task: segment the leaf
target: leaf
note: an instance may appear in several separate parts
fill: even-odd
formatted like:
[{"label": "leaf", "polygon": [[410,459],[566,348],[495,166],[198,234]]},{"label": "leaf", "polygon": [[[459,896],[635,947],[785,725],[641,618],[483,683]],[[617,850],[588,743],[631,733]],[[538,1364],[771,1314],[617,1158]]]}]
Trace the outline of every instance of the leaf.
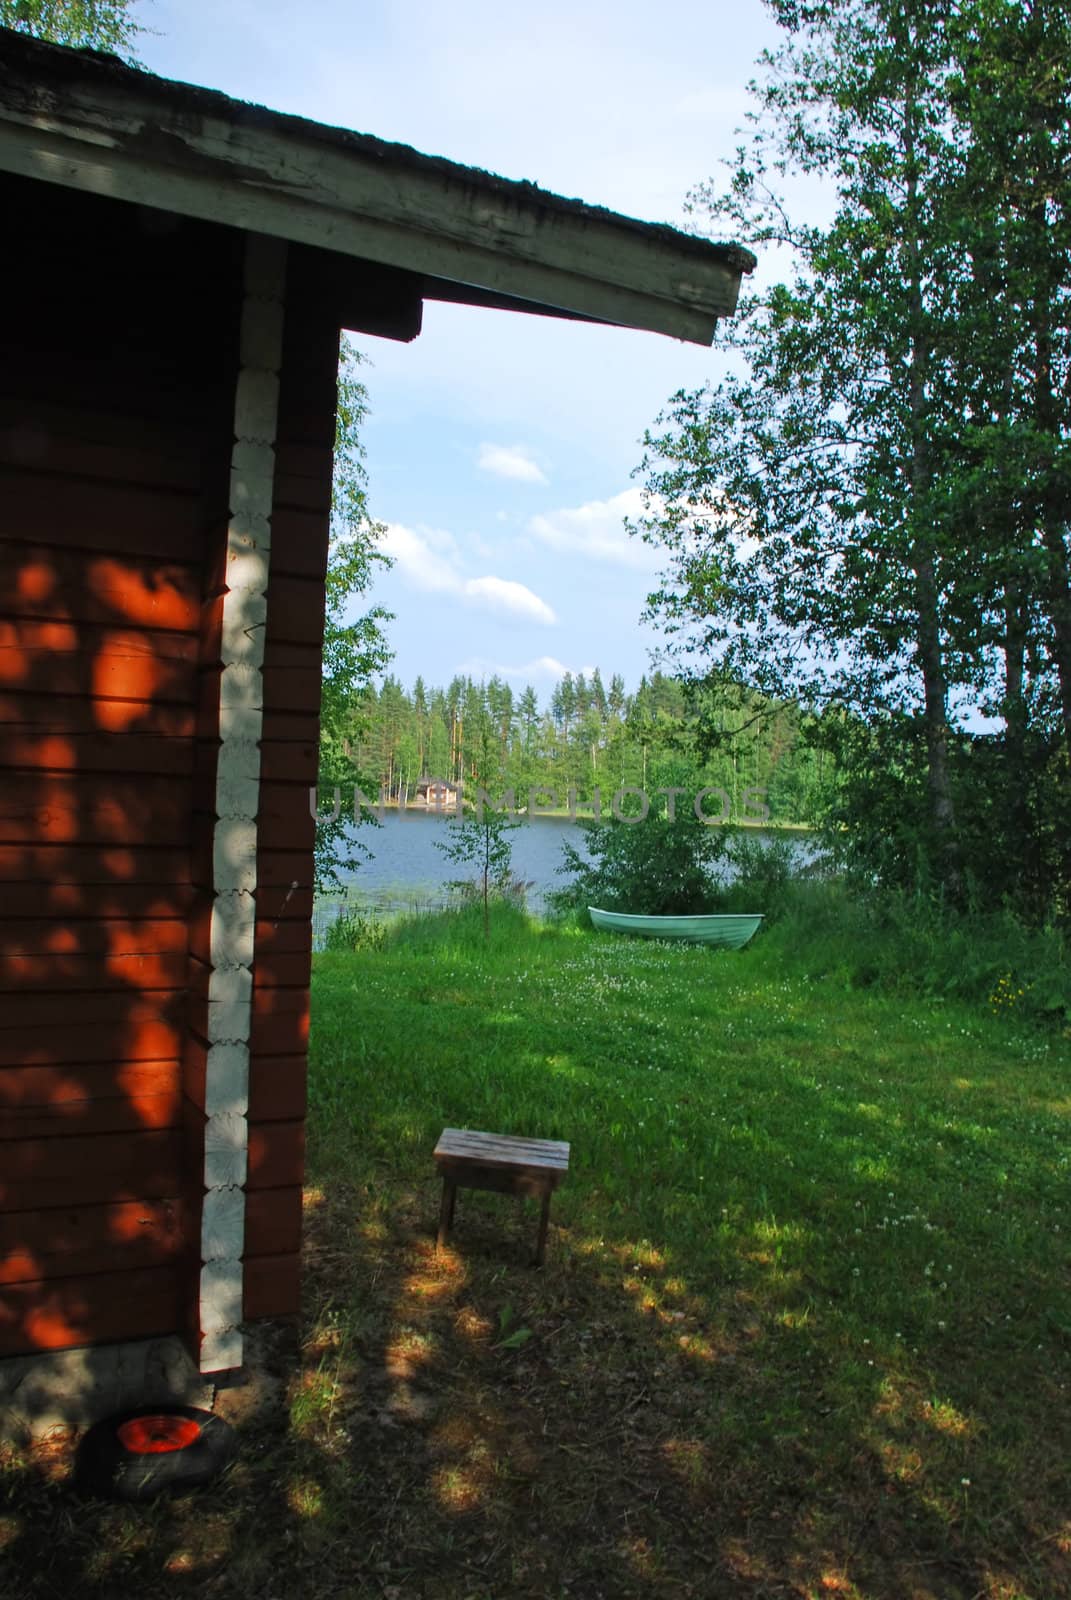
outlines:
[{"label": "leaf", "polygon": [[507,1337],[499,1341],[496,1348],[501,1349],[513,1349],[518,1348],[528,1341],[532,1335],[532,1330],[526,1327],[522,1327],[517,1329]]}]

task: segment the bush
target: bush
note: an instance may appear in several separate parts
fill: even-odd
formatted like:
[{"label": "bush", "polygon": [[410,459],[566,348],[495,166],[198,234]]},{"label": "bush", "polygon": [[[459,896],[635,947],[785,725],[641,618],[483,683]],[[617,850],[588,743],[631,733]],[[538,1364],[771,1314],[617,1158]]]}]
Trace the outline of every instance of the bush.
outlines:
[{"label": "bush", "polygon": [[[490,882],[488,897],[490,901],[506,903],[522,911],[526,910],[528,893],[535,885],[535,880],[527,880],[516,877],[510,873]],[[483,904],[484,886],[482,878],[467,879],[449,880],[446,886],[455,894],[462,905]]]},{"label": "bush", "polygon": [[498,958],[507,959],[511,947],[526,945],[538,927],[524,910],[503,899],[492,899],[489,908],[493,939],[488,943],[484,930],[482,897],[471,902],[433,913],[398,917],[384,931],[385,944],[390,951],[403,950],[420,960],[443,952],[444,948],[466,958],[475,957],[481,962]]},{"label": "bush", "polygon": [[718,909],[724,896],[712,869],[725,855],[730,830],[706,825],[690,816],[668,817],[651,815],[640,821],[584,822],[588,860],[569,844],[563,846],[563,864],[558,874],[572,874],[572,882],[546,896],[549,905],[559,912],[581,912],[589,905],[629,913],[649,915],[698,913]]},{"label": "bush", "polygon": [[935,897],[875,889],[866,894],[844,882],[798,883],[787,891],[780,921],[772,936],[786,967],[806,971],[810,977],[838,981],[848,988],[872,987],[887,992],[971,1001],[989,1013],[1055,1026],[1071,1024],[1071,958],[1065,938],[1056,928],[1033,929],[1010,911],[960,913]]},{"label": "bush", "polygon": [[786,913],[794,902],[794,892],[802,872],[795,844],[781,836],[762,837],[740,831],[729,839],[725,857],[733,872],[732,879],[723,887],[721,909],[734,912],[762,912],[767,927]]},{"label": "bush", "polygon": [[376,918],[355,910],[341,911],[334,922],[327,928],[324,938],[324,949],[331,952],[365,950],[379,948],[384,941],[385,931],[383,924]]}]

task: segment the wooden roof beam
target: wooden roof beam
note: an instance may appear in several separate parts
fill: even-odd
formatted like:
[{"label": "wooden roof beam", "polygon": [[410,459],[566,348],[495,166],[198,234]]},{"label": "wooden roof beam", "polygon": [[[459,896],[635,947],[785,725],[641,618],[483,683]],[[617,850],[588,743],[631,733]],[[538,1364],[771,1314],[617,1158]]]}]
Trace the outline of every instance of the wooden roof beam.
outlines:
[{"label": "wooden roof beam", "polygon": [[750,253],[635,220],[374,139],[243,104],[221,94],[165,80],[91,53],[67,51],[5,33],[0,39],[0,168],[39,179],[259,232],[472,288],[474,304],[491,295],[552,311],[710,344],[718,317],[733,313],[742,275],[755,265]]}]

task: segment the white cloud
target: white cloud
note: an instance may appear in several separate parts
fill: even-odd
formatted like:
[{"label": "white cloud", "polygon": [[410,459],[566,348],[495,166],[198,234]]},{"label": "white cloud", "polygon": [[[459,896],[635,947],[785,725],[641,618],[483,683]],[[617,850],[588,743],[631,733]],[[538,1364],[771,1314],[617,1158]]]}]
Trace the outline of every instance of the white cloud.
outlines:
[{"label": "white cloud", "polygon": [[556,620],[553,610],[538,596],[524,585],[514,581],[491,576],[466,580],[462,591],[465,596],[485,605],[487,609],[498,611],[546,624],[553,624]]},{"label": "white cloud", "polygon": [[[654,495],[646,508],[643,503],[642,492],[637,486],[605,501],[592,501],[578,507],[530,517],[527,531],[546,544],[567,554],[621,565],[652,573],[664,567],[667,555],[662,547],[649,544],[625,531],[624,518],[635,523],[645,516],[657,516],[666,511],[666,502]],[[720,508],[699,509],[682,506],[685,516],[697,525],[727,523],[738,557],[743,561],[759,547],[749,532],[749,518],[724,499]]]},{"label": "white cloud", "polygon": [[500,552],[498,546],[485,539],[477,533],[473,532],[466,535],[464,543],[466,551],[473,556],[483,559],[492,560],[496,558]]},{"label": "white cloud", "polygon": [[644,514],[640,490],[637,486],[606,500],[592,501],[575,508],[564,508],[550,513],[533,516],[528,523],[528,531],[545,544],[573,555],[650,571],[659,565],[659,555],[648,545],[625,531],[624,518],[635,520]]},{"label": "white cloud", "polygon": [[462,581],[456,569],[457,554],[456,545],[449,534],[424,527],[417,531],[398,523],[388,523],[380,542],[381,548],[393,561],[402,574],[416,587],[426,591],[456,591]]},{"label": "white cloud", "polygon": [[551,656],[543,655],[517,667],[495,662],[483,657],[473,657],[459,664],[455,669],[458,674],[480,680],[495,676],[514,679],[526,682],[532,680],[546,680],[556,682],[573,669]]},{"label": "white cloud", "polygon": [[456,540],[441,530],[422,528],[415,530],[398,523],[386,524],[380,541],[381,547],[394,561],[396,567],[407,581],[423,591],[452,594],[485,610],[546,625],[554,624],[558,619],[551,607],[530,589],[519,582],[491,575],[467,579],[459,570],[459,555]]},{"label": "white cloud", "polygon": [[546,484],[548,480],[536,462],[532,459],[531,452],[524,446],[501,446],[483,442],[479,447],[477,465],[480,470],[510,480],[540,484]]}]

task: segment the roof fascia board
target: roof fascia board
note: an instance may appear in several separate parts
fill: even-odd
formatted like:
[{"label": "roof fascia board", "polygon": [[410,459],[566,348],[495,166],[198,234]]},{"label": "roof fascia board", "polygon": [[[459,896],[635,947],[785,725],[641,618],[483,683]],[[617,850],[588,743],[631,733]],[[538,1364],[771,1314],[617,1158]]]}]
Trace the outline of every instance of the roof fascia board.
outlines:
[{"label": "roof fascia board", "polygon": [[491,309],[504,310],[588,323],[600,322],[601,320],[576,311],[526,300],[514,295],[507,295],[488,290],[476,285],[451,282],[441,279],[426,277],[422,279],[424,299],[444,303],[464,304]]},{"label": "roof fascia board", "polygon": [[717,319],[735,309],[741,272],[721,259],[674,247],[672,235],[642,234],[627,219],[555,208],[472,171],[429,164],[427,170],[391,163],[360,150],[238,122],[197,108],[185,112],[167,98],[108,82],[65,83],[61,91],[8,76],[0,95],[0,168],[38,179],[268,234],[502,294],[595,320],[653,331],[709,345]]}]

